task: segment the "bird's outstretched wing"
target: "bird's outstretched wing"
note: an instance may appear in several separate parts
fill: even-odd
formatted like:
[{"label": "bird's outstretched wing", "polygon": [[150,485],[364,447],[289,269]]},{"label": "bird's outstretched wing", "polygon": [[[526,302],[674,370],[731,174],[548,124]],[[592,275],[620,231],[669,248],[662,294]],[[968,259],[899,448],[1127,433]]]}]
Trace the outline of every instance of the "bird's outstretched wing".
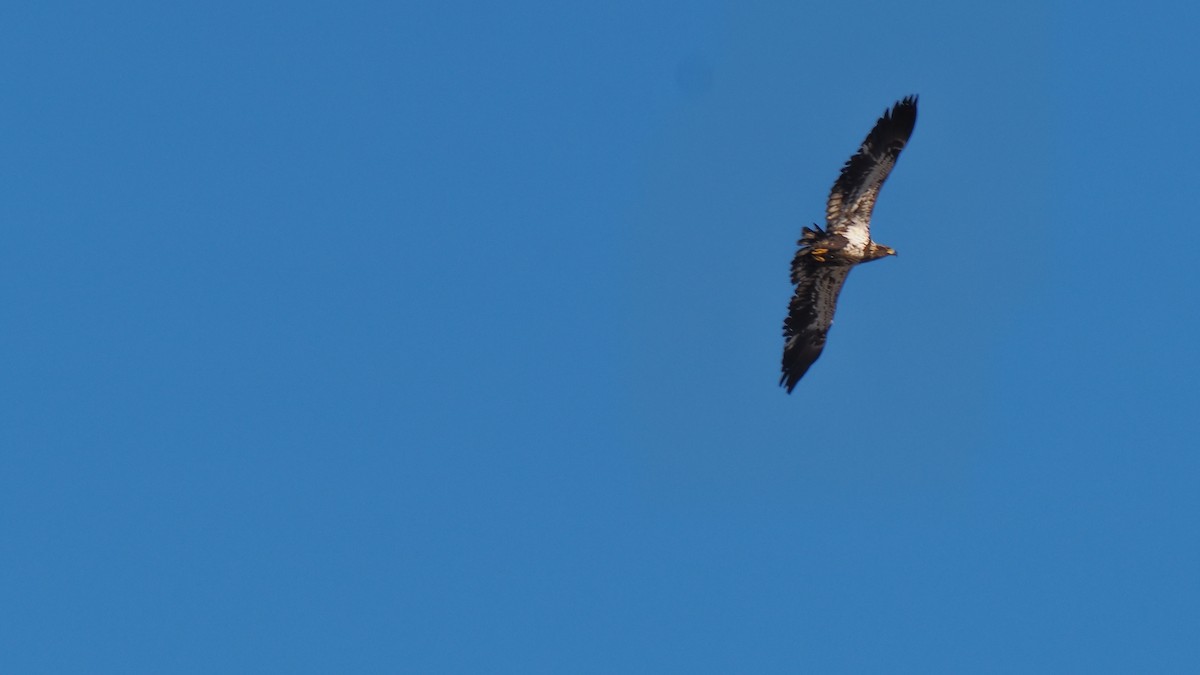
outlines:
[{"label": "bird's outstretched wing", "polygon": [[897,103],[880,118],[857,152],[847,161],[833,187],[827,203],[826,212],[827,227],[831,234],[842,234],[854,245],[865,245],[870,241],[869,228],[872,211],[880,189],[913,131],[917,114],[917,96],[908,96]]},{"label": "bird's outstretched wing", "polygon": [[789,313],[784,322],[783,332],[785,340],[780,383],[790,393],[804,374],[820,355],[824,347],[827,334],[832,324],[838,296],[852,266],[819,264],[808,255],[807,243],[825,234],[819,230],[805,227],[799,250],[793,260],[791,276],[796,288],[789,305]]}]

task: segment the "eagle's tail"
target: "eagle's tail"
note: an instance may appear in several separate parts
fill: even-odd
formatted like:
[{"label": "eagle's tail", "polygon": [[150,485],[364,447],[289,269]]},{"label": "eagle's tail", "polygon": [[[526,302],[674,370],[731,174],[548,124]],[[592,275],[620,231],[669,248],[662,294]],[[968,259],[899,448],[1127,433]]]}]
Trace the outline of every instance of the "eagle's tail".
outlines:
[{"label": "eagle's tail", "polygon": [[825,237],[827,234],[820,226],[814,223],[812,227],[804,226],[802,229],[802,237],[797,241],[797,245],[802,246],[806,246],[812,242]]}]

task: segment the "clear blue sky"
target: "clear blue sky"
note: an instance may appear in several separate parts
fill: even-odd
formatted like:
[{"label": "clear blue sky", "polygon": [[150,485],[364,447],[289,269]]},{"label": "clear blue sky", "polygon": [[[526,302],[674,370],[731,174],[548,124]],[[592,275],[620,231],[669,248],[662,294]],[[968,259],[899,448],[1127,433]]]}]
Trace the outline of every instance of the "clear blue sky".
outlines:
[{"label": "clear blue sky", "polygon": [[[199,673],[833,673],[1200,672],[1200,333],[1197,213],[1198,11],[1194,4],[678,2],[7,3],[0,10],[0,608],[0,672]],[[917,130],[880,199],[873,233],[900,255],[857,270],[845,290],[828,348],[791,397],[776,386],[790,261],[801,226],[818,220],[836,172],[886,106],[910,92],[922,97]]]}]

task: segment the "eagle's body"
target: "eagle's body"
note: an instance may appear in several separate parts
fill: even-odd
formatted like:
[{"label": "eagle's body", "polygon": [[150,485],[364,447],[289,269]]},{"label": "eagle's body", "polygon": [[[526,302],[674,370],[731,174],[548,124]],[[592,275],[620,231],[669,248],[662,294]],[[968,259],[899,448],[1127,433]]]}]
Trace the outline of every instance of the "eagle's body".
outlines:
[{"label": "eagle's body", "polygon": [[895,254],[895,250],[872,241],[870,235],[870,219],[878,192],[915,127],[917,98],[911,95],[897,103],[881,117],[856,154],[847,161],[832,189],[826,208],[826,228],[805,227],[791,269],[791,279],[796,288],[784,324],[785,343],[780,384],[790,393],[823,350],[829,328],[832,324],[838,296],[849,272],[855,265]]}]

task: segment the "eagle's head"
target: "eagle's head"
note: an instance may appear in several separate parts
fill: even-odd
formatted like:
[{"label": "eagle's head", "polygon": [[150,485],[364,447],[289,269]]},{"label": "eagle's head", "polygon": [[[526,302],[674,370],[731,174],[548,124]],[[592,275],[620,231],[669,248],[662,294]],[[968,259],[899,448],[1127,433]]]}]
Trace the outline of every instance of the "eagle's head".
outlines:
[{"label": "eagle's head", "polygon": [[889,256],[897,255],[896,251],[890,247],[871,242],[865,253],[863,262],[865,262]]}]

